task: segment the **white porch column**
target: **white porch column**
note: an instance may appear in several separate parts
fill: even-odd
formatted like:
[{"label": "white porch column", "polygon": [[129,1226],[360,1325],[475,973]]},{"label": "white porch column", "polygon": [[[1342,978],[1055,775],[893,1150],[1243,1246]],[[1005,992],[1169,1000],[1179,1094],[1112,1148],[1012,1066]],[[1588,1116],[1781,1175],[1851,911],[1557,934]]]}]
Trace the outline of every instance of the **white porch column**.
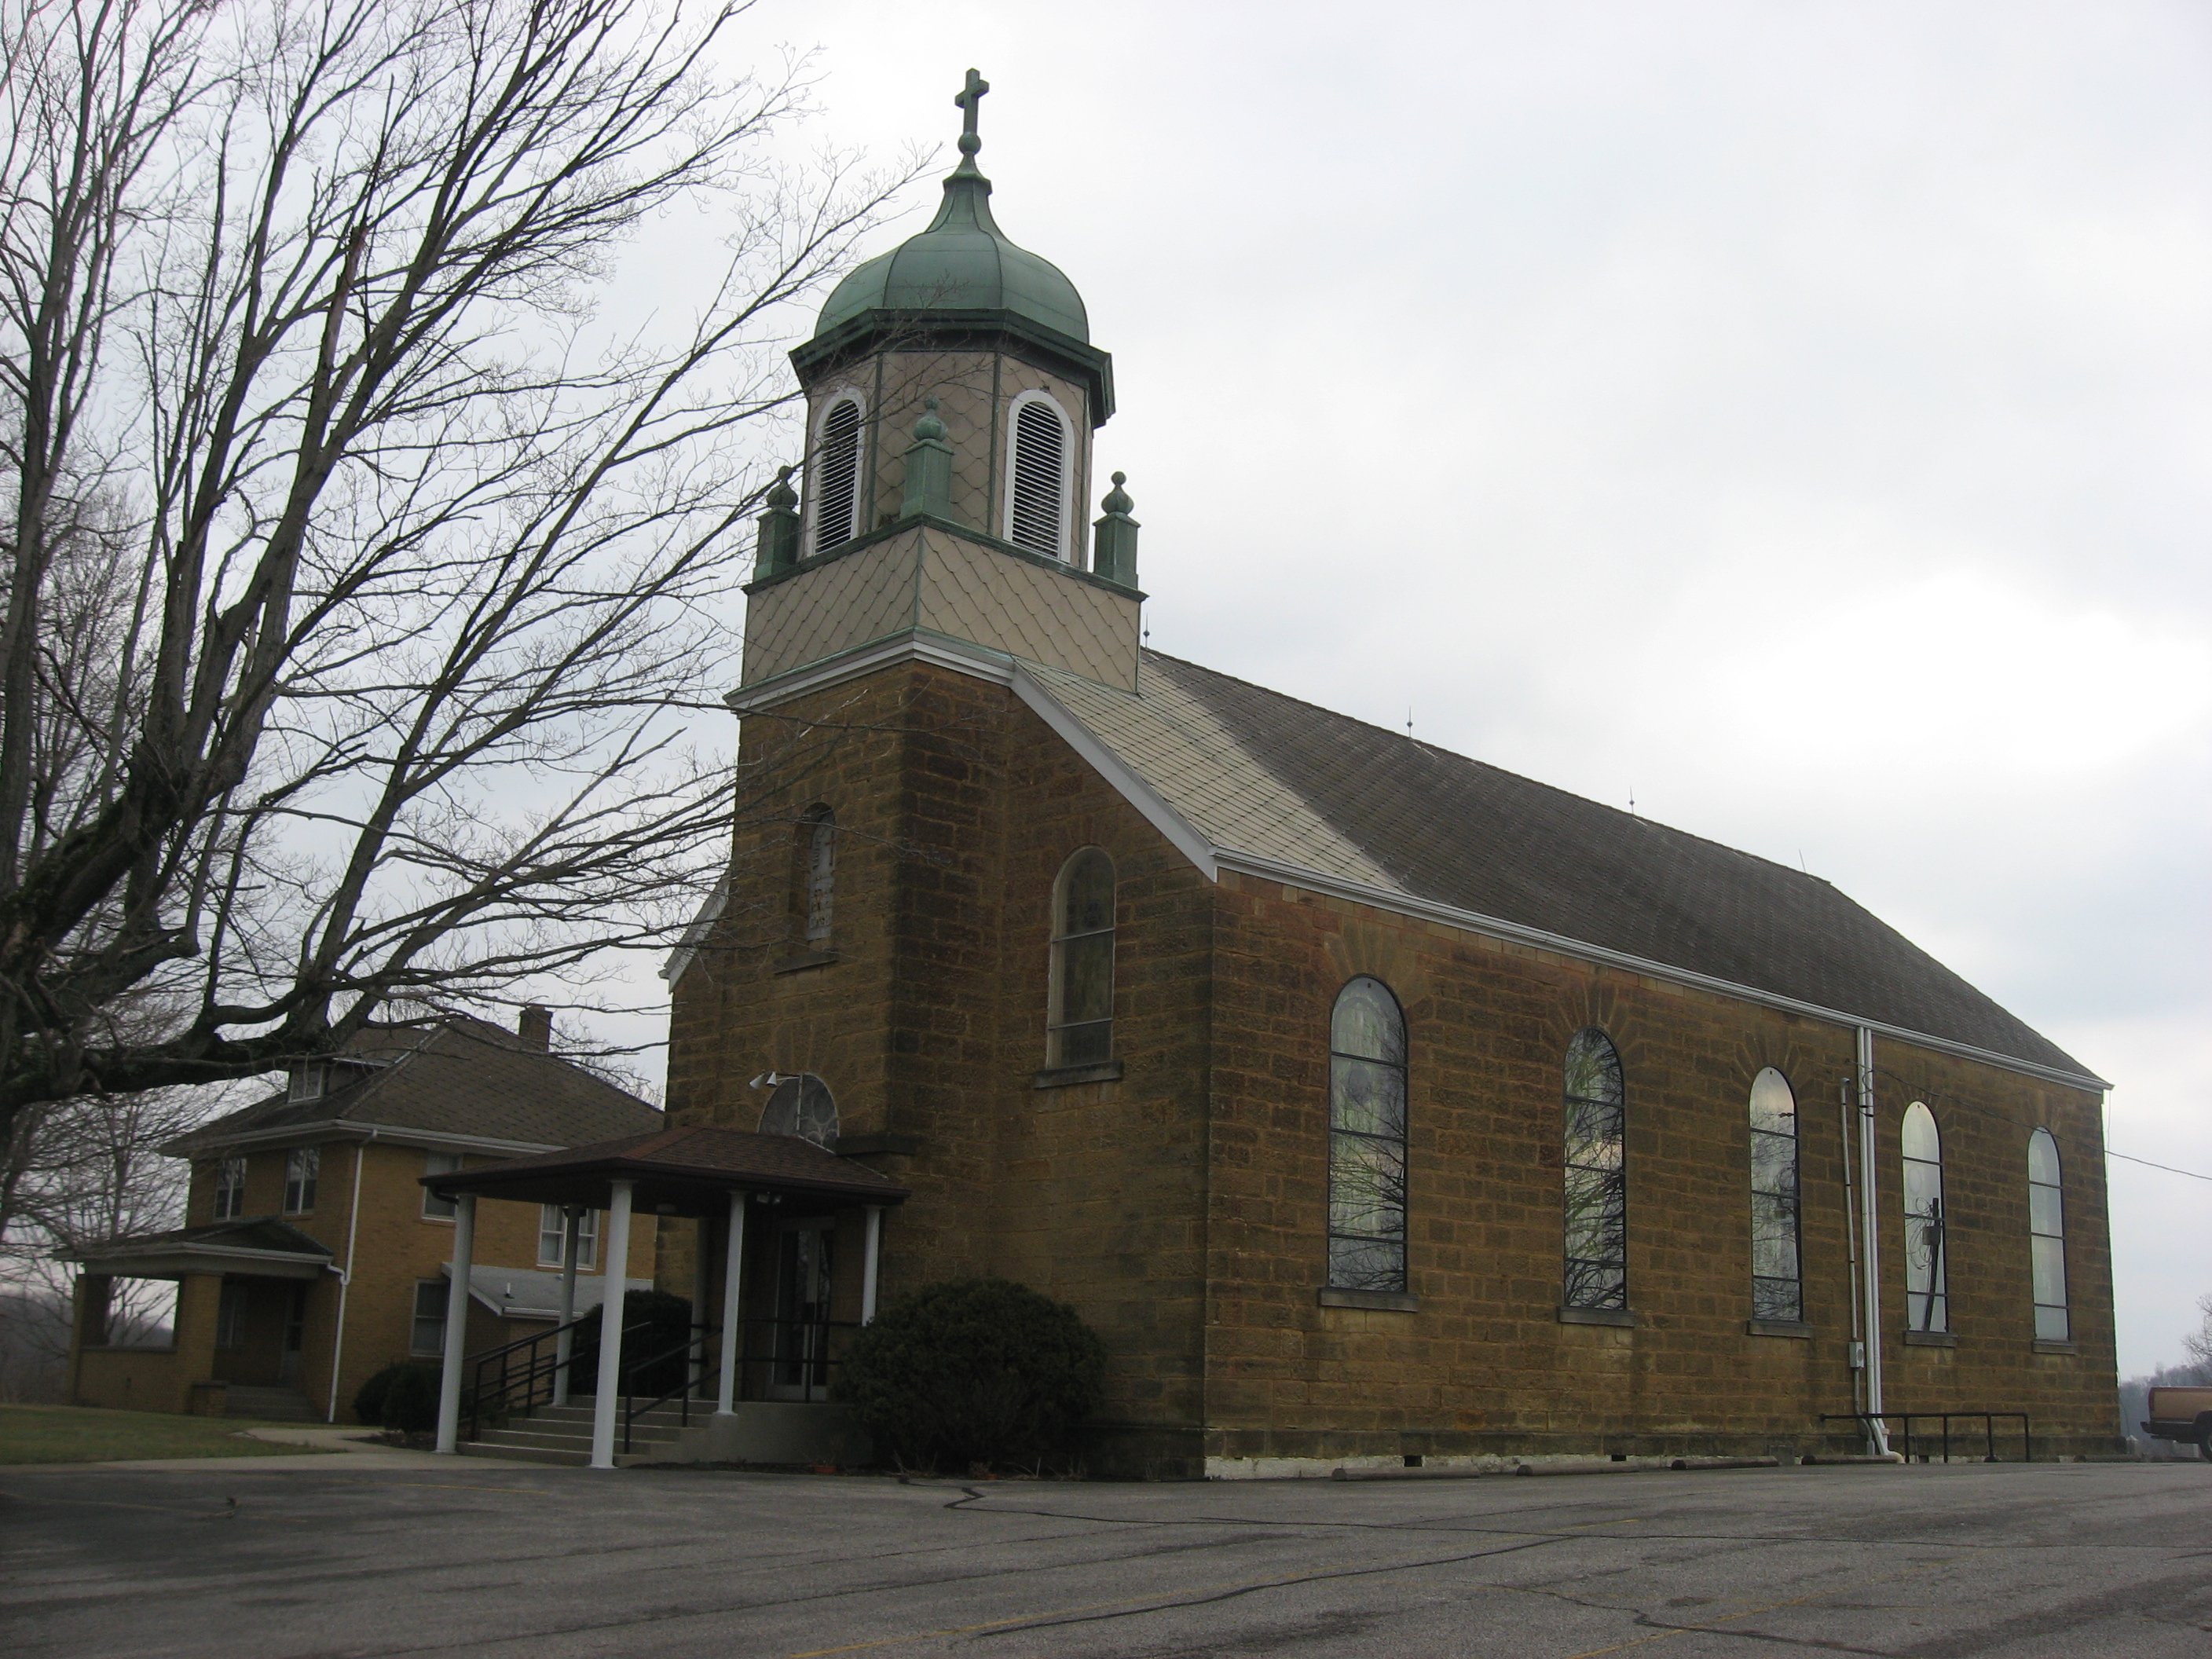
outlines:
[{"label": "white porch column", "polygon": [[687,1398],[696,1398],[706,1372],[705,1334],[710,1328],[707,1306],[710,1281],[708,1255],[712,1241],[712,1216],[703,1215],[697,1218],[693,1280],[689,1324],[690,1339],[695,1346],[686,1353]]},{"label": "white porch column", "polygon": [[552,1404],[567,1405],[569,1397],[571,1376],[569,1364],[572,1357],[574,1333],[568,1328],[575,1320],[575,1292],[580,1249],[580,1222],[586,1208],[580,1206],[564,1206],[563,1210],[563,1265],[556,1341],[556,1368]]},{"label": "white porch column", "polygon": [[732,1192],[729,1200],[728,1231],[725,1256],[725,1274],[717,1412],[724,1416],[733,1413],[740,1355],[739,1327],[744,1226],[748,1193],[739,1190]]},{"label": "white porch column", "polygon": [[465,1342],[476,1205],[476,1195],[464,1193],[456,1200],[453,1242],[443,1345],[436,1451],[447,1454],[457,1453],[462,1372],[465,1364]]},{"label": "white porch column", "polygon": [[591,1468],[613,1468],[615,1427],[618,1401],[623,1323],[634,1182],[617,1179],[612,1182],[612,1200],[608,1214],[601,1263],[603,1280],[601,1329],[592,1444]]},{"label": "white porch column", "polygon": [[877,1309],[883,1206],[871,1205],[866,1208],[866,1231],[860,1322],[864,1326],[872,1322]]}]

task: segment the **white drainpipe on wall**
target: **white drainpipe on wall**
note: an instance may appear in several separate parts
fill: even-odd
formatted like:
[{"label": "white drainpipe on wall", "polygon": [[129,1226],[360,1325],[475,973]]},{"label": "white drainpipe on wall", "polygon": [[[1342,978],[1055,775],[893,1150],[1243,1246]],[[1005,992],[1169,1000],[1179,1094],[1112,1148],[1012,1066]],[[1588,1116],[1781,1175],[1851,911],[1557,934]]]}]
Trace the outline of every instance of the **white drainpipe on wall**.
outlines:
[{"label": "white drainpipe on wall", "polygon": [[1860,1116],[1860,1190],[1864,1268],[1863,1279],[1867,1404],[1870,1431],[1877,1455],[1887,1455],[1889,1449],[1881,1414],[1884,1410],[1879,1247],[1879,1218],[1873,1031],[1863,1024],[1856,1029],[1856,1063]]},{"label": "white drainpipe on wall", "polygon": [[357,1143],[352,1183],[345,1267],[340,1275],[340,1289],[333,1342],[327,1422],[335,1423],[340,1387],[341,1366],[348,1299],[355,1258],[355,1246],[358,1223],[362,1170],[368,1143],[375,1139],[377,1130],[373,1127],[368,1129],[366,1141]]}]

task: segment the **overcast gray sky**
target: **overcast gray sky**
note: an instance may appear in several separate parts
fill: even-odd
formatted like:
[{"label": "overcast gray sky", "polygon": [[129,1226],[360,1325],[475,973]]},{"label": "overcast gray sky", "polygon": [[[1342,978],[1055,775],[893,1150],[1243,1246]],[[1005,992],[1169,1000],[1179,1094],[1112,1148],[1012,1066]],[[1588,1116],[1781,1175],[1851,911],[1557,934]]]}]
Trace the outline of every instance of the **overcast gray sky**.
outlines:
[{"label": "overcast gray sky", "polygon": [[[2206,857],[2212,794],[2212,9],[2191,4],[1261,4],[815,3],[766,7],[750,39],[819,48],[819,138],[890,155],[910,143],[950,146],[962,71],[988,76],[981,156],[1002,228],[1071,275],[1115,363],[1121,411],[1099,435],[1100,468],[1130,473],[1154,645],[1384,725],[1618,805],[1831,878],[2114,1082],[2112,1149],[2212,1174],[2212,950]],[[2173,1358],[2212,1279],[2212,1184],[2115,1162],[2110,1170],[2123,1371]],[[933,179],[882,246],[921,227],[938,193]]]}]

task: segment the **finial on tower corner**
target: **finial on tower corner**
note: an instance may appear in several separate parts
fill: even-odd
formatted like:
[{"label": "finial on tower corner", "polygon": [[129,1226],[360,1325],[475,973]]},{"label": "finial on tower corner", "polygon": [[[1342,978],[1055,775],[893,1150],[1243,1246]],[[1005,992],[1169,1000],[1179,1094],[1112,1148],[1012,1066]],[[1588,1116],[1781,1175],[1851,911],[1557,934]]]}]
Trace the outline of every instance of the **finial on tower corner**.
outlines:
[{"label": "finial on tower corner", "polygon": [[990,90],[989,83],[972,67],[966,71],[963,90],[952,101],[963,111],[963,127],[957,144],[962,155],[961,170],[975,171],[975,157],[981,146],[977,127],[981,99]]},{"label": "finial on tower corner", "polygon": [[1113,487],[1102,502],[1103,516],[1094,523],[1092,573],[1107,581],[1133,589],[1137,585],[1137,542],[1139,526],[1130,515],[1133,502],[1123,488],[1127,474],[1118,471],[1112,474]]}]

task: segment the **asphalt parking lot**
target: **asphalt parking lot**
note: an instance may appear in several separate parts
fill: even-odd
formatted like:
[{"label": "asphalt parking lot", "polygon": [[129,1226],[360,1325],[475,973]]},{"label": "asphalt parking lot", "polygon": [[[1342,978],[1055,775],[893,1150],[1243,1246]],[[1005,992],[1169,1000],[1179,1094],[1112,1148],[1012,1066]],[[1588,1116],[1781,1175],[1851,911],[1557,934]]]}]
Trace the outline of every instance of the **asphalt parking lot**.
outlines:
[{"label": "asphalt parking lot", "polygon": [[213,1469],[21,1469],[0,1472],[0,1650],[12,1656],[374,1656],[406,1654],[799,1656],[1315,1654],[1589,1656],[1662,1645],[1665,1659],[1816,1651],[1905,1656],[2204,1656],[2212,1650],[2212,1465],[1822,1468],[1548,1477],[1143,1486],[925,1482],[646,1470],[599,1474],[469,1460],[433,1468],[360,1468],[319,1458]]}]

